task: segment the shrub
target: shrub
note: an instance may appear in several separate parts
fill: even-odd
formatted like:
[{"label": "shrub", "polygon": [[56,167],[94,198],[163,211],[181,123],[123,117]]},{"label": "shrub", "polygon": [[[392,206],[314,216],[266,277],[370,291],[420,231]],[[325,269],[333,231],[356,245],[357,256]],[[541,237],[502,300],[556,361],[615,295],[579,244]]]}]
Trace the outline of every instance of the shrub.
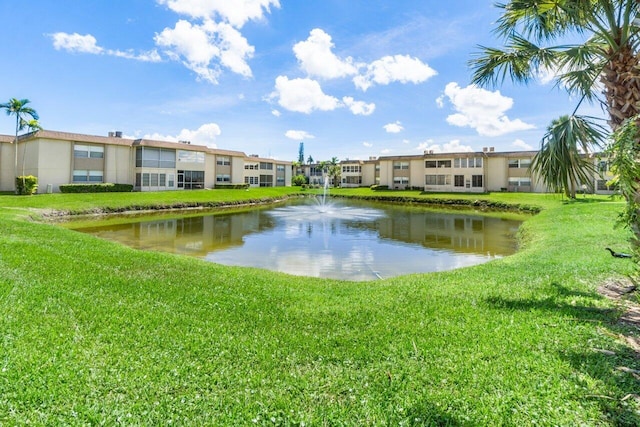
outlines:
[{"label": "shrub", "polygon": [[292,185],[297,186],[302,186],[306,184],[307,182],[307,177],[304,175],[300,174],[295,176],[292,178]]},{"label": "shrub", "polygon": [[248,184],[216,184],[214,188],[215,189],[247,189],[251,186]]},{"label": "shrub", "polygon": [[373,185],[369,188],[374,191],[383,190],[387,190],[389,189],[388,185]]},{"label": "shrub", "polygon": [[133,185],[127,184],[99,183],[101,184],[70,184],[60,185],[60,191],[63,193],[92,193],[115,192],[131,192],[133,189]]},{"label": "shrub", "polygon": [[31,175],[26,176],[20,176],[16,177],[16,190],[17,194],[22,195],[31,195],[35,194],[38,188],[38,177]]}]

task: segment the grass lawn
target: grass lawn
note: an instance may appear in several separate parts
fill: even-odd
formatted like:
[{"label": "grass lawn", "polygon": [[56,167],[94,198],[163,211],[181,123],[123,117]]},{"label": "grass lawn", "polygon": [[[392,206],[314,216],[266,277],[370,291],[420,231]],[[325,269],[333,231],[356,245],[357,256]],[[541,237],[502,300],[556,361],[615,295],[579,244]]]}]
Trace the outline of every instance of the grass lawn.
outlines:
[{"label": "grass lawn", "polygon": [[[297,277],[255,269],[222,266],[187,257],[154,252],[141,252],[32,218],[42,209],[75,212],[247,202],[285,197],[297,189],[255,189],[184,192],[76,195],[0,196],[0,425],[453,425],[613,425],[640,425],[639,377],[630,370],[640,370],[639,356],[620,339],[620,334],[639,333],[618,323],[620,309],[595,291],[608,278],[626,277],[634,269],[631,260],[612,258],[603,247],[628,252],[627,231],[612,226],[624,203],[590,195],[568,204],[556,196],[506,193],[446,196],[539,206],[544,210],[526,221],[520,232],[521,250],[515,255],[475,267],[434,274],[416,274],[373,282],[353,282]],[[335,190],[335,195],[380,196],[367,189]],[[413,192],[384,192],[390,196],[406,195],[417,198],[444,197]]]}]

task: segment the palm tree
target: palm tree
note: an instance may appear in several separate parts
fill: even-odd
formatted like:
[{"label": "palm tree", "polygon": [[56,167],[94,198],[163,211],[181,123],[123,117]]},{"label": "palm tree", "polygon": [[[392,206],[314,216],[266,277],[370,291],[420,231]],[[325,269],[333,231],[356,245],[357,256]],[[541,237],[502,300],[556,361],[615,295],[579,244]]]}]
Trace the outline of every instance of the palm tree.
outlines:
[{"label": "palm tree", "polygon": [[[11,98],[8,103],[0,104],[0,109],[4,109],[7,115],[13,115],[16,117],[16,121],[14,145],[14,173],[17,173],[18,165],[18,150],[17,146],[18,140],[18,134],[20,130],[24,129],[24,124],[29,122],[25,117],[29,117],[33,120],[38,120],[39,116],[33,108],[26,106],[31,102],[27,99],[21,99]],[[17,186],[14,185],[14,187],[17,191]]]},{"label": "palm tree", "polygon": [[[23,120],[21,124],[21,129],[28,128],[28,133],[32,133],[37,131],[42,130],[42,128],[37,119],[32,119],[27,121]],[[23,189],[25,185],[25,167],[26,151],[27,143],[25,140],[23,149],[22,168],[21,172]]]},{"label": "palm tree", "polygon": [[[640,73],[638,51],[640,28],[633,22],[640,10],[639,2],[628,0],[512,0],[507,3],[496,5],[504,11],[498,22],[497,33],[505,39],[505,50],[480,46],[480,51],[470,64],[474,71],[472,82],[481,85],[494,85],[508,77],[514,81],[525,83],[539,76],[541,72],[555,72],[556,83],[571,94],[590,101],[598,100],[600,84],[604,86],[604,101],[608,112],[610,125],[614,131],[627,119],[640,113]],[[582,44],[568,44],[552,45],[558,40],[570,36],[587,36]]]},{"label": "palm tree", "polygon": [[332,178],[333,183],[334,187],[338,187],[339,179],[341,171],[339,164],[339,159],[336,157],[332,157],[330,161],[329,162],[328,173]]},{"label": "palm tree", "polygon": [[[554,72],[557,86],[565,88],[570,94],[579,97],[576,112],[583,100],[602,102],[606,107],[610,127],[614,132],[640,112],[640,59],[638,53],[640,42],[640,27],[636,22],[640,9],[640,2],[633,0],[511,0],[497,6],[504,11],[498,20],[497,33],[505,39],[505,49],[499,49],[480,46],[480,52],[469,62],[474,71],[472,82],[481,85],[495,85],[509,77],[512,81],[526,83],[537,77],[542,72]],[[630,217],[629,224],[634,231],[636,240],[640,242],[640,212]],[[560,40],[583,37],[583,43],[573,44],[557,44]],[[625,194],[628,207],[632,208],[635,200],[640,194]],[[640,153],[640,138],[636,138],[634,158]]]},{"label": "palm tree", "polygon": [[563,191],[568,198],[575,198],[577,189],[580,184],[592,185],[592,177],[596,170],[594,163],[589,161],[587,154],[595,147],[600,147],[605,137],[606,132],[601,126],[595,125],[587,118],[579,116],[564,116],[553,120],[542,140],[542,145],[540,150],[533,159],[529,170],[539,176],[548,187],[557,192]]}]

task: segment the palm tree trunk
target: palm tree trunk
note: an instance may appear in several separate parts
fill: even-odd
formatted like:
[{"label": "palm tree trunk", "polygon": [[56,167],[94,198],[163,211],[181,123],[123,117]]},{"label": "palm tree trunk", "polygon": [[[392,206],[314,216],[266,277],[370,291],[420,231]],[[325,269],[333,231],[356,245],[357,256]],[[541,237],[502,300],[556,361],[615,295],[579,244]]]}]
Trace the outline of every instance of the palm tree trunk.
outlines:
[{"label": "palm tree trunk", "polygon": [[[609,123],[613,131],[617,130],[625,120],[640,114],[640,60],[634,53],[630,45],[619,49],[617,54],[611,58],[603,70],[601,77],[601,82],[605,87],[604,93],[610,118]],[[636,254],[640,253],[640,223],[637,221],[629,225],[634,235],[633,244]],[[636,192],[634,196],[626,195],[627,203],[633,203],[637,205],[640,201],[640,192]],[[640,158],[640,140],[636,145],[636,159]],[[640,218],[640,209],[636,214],[636,218]],[[640,184],[640,176],[636,181]]]}]

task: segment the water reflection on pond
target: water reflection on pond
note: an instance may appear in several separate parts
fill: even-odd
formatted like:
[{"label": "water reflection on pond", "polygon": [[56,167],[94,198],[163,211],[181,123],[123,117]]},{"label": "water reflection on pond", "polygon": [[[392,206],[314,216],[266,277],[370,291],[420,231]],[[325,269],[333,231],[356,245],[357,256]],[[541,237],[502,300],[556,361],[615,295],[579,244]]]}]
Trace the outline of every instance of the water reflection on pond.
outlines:
[{"label": "water reflection on pond", "polygon": [[440,271],[478,264],[511,254],[516,251],[515,234],[522,221],[461,211],[453,213],[383,204],[335,202],[327,207],[320,207],[308,201],[295,201],[285,205],[231,213],[221,213],[160,219],[156,217],[137,218],[126,224],[85,226],[77,230],[120,242],[135,248],[165,251],[201,257],[220,264],[258,267],[298,275],[356,280],[369,280],[411,273]]}]

